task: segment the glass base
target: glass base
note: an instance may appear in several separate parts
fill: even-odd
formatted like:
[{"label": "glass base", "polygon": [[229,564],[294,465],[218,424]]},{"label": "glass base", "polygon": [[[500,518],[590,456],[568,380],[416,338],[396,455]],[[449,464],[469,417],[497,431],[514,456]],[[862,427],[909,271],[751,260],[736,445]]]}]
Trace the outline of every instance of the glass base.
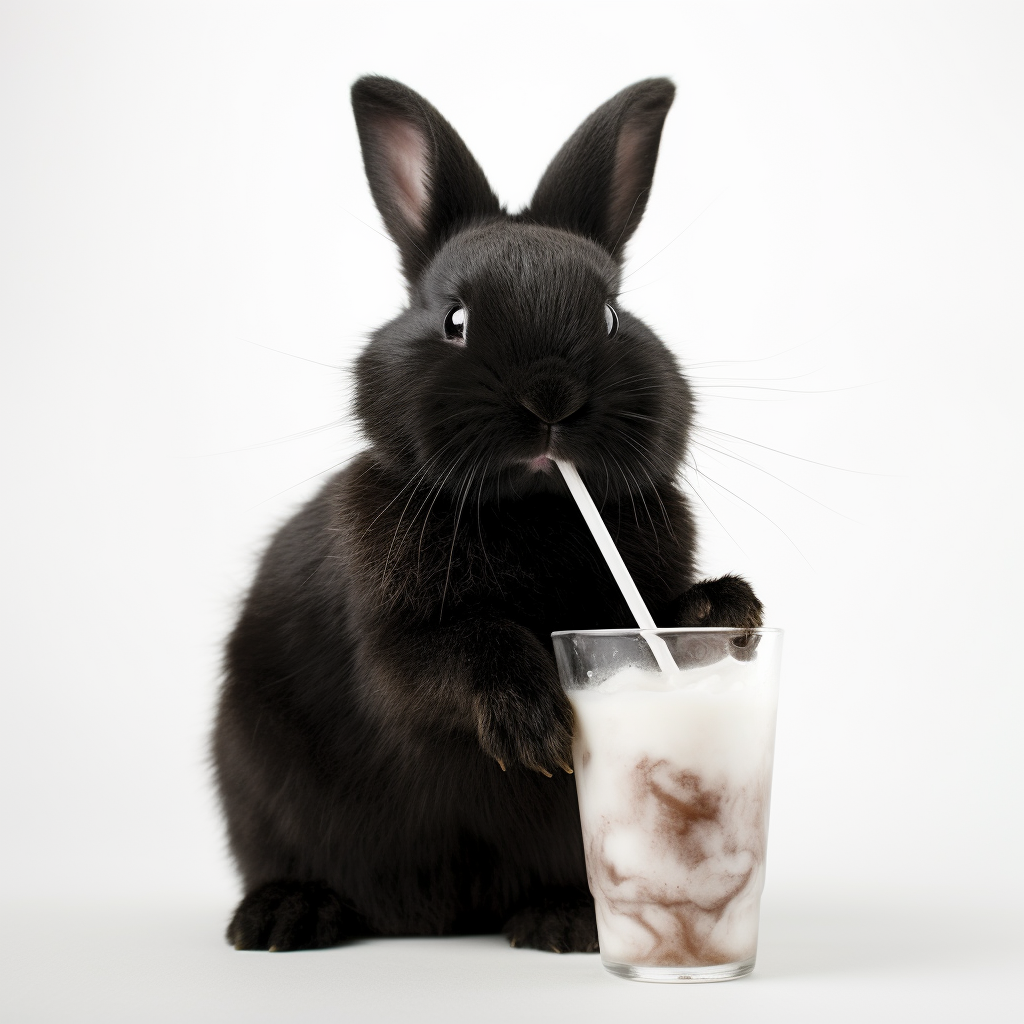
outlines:
[{"label": "glass base", "polygon": [[603,966],[612,974],[629,980],[659,983],[703,983],[727,981],[743,977],[751,973],[754,967],[756,957],[742,961],[720,965],[701,967],[677,967],[630,965],[603,960]]}]

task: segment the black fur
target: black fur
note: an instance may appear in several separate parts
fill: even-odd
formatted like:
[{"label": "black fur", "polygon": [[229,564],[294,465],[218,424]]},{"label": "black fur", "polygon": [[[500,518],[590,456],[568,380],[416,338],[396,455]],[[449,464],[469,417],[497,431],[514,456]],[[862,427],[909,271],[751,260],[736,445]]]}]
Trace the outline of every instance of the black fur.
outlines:
[{"label": "black fur", "polygon": [[[670,353],[645,324],[618,308],[618,333],[607,337],[604,304],[618,295],[621,251],[642,212],[673,87],[663,78],[632,85],[595,112],[556,156],[528,209],[513,216],[502,210],[462,140],[426,101],[395,81],[366,77],[353,86],[353,103],[371,190],[401,253],[411,295],[407,309],[375,333],[358,363],[356,408],[370,447],[278,532],[268,550],[227,647],[226,674],[214,737],[214,761],[231,847],[247,890],[227,933],[238,948],[279,950],[330,945],[358,935],[430,935],[505,930],[513,944],[556,950],[593,950],[597,942],[570,763],[571,710],[559,686],[549,635],[554,629],[628,627],[635,624],[557,472],[541,456],[564,455],[579,467],[657,621],[666,625],[760,625],[762,607],[747,584],[734,576],[694,585],[694,523],[674,480],[686,446],[692,406],[689,388]],[[443,324],[454,303],[468,309],[467,343],[446,339]]]}]

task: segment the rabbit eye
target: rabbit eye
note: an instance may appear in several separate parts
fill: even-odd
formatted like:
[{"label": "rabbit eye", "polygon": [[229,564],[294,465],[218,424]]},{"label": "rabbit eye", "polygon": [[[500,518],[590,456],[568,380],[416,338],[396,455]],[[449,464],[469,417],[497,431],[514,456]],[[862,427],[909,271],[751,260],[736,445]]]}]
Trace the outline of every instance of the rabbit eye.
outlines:
[{"label": "rabbit eye", "polygon": [[606,303],[605,306],[605,319],[608,338],[614,337],[618,328],[618,319],[617,314],[611,305]]},{"label": "rabbit eye", "polygon": [[467,319],[467,310],[462,306],[455,306],[446,315],[444,326],[445,335],[446,339],[460,343],[465,344]]}]

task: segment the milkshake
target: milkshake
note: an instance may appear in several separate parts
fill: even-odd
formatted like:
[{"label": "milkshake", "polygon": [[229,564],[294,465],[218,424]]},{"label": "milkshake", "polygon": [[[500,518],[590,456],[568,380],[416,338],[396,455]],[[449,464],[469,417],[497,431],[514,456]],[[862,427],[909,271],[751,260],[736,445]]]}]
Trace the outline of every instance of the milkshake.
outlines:
[{"label": "milkshake", "polygon": [[750,973],[756,953],[759,903],[764,881],[781,637],[778,631],[658,630],[678,667],[673,671],[659,670],[641,631],[554,634],[560,672],[575,713],[574,760],[589,884],[595,899],[601,955],[605,966],[614,973],[643,980],[722,980]]}]

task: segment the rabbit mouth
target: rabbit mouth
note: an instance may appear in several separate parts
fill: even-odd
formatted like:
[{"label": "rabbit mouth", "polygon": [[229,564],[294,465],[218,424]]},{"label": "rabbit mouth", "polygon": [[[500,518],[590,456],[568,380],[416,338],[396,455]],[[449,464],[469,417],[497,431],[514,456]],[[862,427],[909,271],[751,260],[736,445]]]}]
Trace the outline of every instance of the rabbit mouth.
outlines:
[{"label": "rabbit mouth", "polygon": [[552,458],[545,454],[533,458],[527,461],[527,466],[532,473],[543,473],[550,474],[554,472],[555,464]]}]

